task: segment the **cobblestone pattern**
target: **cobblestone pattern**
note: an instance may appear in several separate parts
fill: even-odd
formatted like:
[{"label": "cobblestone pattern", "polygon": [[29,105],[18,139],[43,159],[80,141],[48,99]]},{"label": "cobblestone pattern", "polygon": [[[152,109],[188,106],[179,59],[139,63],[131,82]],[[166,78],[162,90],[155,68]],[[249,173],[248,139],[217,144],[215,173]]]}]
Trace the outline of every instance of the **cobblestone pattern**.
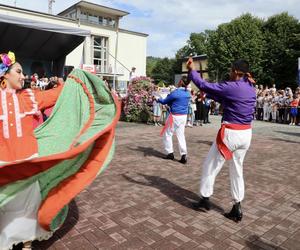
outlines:
[{"label": "cobblestone pattern", "polygon": [[[162,141],[159,135],[159,128],[144,125],[120,123],[117,132],[117,151],[109,169],[71,203],[69,216],[63,227],[48,241],[34,242],[34,249],[145,249],[188,249],[266,249],[300,249],[300,166],[299,162],[300,138],[300,128],[260,122],[255,123],[252,145],[245,160],[244,169],[246,184],[246,196],[243,205],[244,217],[242,222],[237,224],[227,219],[221,214],[232,207],[229,185],[228,163],[225,164],[216,181],[214,194],[212,198],[214,209],[206,213],[194,211],[191,207],[190,202],[198,199],[199,179],[201,171],[201,165],[217,132],[219,122],[217,118],[213,118],[214,125],[186,129],[186,134],[188,145],[188,164],[184,166],[175,161],[166,161],[162,159],[163,153]],[[177,158],[179,158],[178,151],[175,151]]]}]

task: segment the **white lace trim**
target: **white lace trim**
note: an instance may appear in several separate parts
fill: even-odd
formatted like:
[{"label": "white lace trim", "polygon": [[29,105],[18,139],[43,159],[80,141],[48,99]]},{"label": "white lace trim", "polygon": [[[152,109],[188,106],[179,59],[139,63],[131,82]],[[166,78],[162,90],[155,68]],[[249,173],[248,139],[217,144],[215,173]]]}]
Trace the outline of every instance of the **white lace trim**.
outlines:
[{"label": "white lace trim", "polygon": [[2,110],[3,114],[2,116],[3,124],[3,134],[4,138],[9,139],[9,132],[8,123],[8,119],[7,104],[6,93],[5,91],[1,91]]},{"label": "white lace trim", "polygon": [[30,98],[30,101],[31,99],[33,105],[33,109],[30,111],[22,113],[20,113],[21,118],[26,116],[27,115],[31,115],[38,114],[40,113],[38,109],[38,104],[35,98],[35,96],[32,90],[30,89],[26,89],[25,91],[29,94]]},{"label": "white lace trim", "polygon": [[33,242],[35,240],[41,241],[45,240],[49,240],[53,235],[55,231],[51,231],[51,232],[45,234],[45,235],[38,237],[32,237],[32,238],[21,241],[18,241],[12,242],[10,248],[9,246],[9,250],[12,250],[14,246],[15,245],[19,245],[17,244],[23,243],[23,244],[30,241],[31,242]]},{"label": "white lace trim", "polygon": [[22,137],[23,133],[22,132],[22,127],[20,113],[19,101],[17,96],[14,92],[13,94],[13,99],[15,111],[16,131],[17,129],[17,137]]},{"label": "white lace trim", "polygon": [[[25,117],[27,115],[38,115],[41,113],[38,109],[38,104],[35,98],[34,92],[30,89],[26,89],[25,91],[27,92],[32,103],[32,109],[29,111],[22,113],[20,113],[20,106],[18,97],[16,93],[17,92],[12,92],[13,101],[14,105],[15,117],[16,127],[17,137],[21,137],[23,136],[22,129],[22,124],[21,119]],[[3,114],[1,115],[0,116],[0,120],[3,120],[3,134],[4,138],[8,139],[10,138],[9,131],[8,111],[7,102],[7,98],[6,91],[1,91],[1,98],[2,110]]]}]

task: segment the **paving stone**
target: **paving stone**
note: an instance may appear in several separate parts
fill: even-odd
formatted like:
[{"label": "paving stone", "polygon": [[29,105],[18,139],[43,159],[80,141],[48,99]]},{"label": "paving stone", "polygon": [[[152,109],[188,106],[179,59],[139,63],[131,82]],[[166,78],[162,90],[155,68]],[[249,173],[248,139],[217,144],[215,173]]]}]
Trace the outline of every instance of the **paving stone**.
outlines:
[{"label": "paving stone", "polygon": [[[244,215],[242,223],[229,222],[222,214],[230,209],[232,205],[230,193],[229,163],[225,163],[216,181],[212,201],[215,206],[211,211],[205,213],[191,209],[191,202],[199,200],[199,186],[202,164],[219,128],[220,118],[211,117],[212,124],[185,130],[189,150],[188,164],[184,166],[175,161],[166,161],[160,158],[164,155],[160,134],[160,128],[141,124],[119,123],[116,135],[116,152],[109,168],[71,202],[68,217],[64,225],[48,241],[34,242],[34,249],[118,249],[158,249],[162,250],[175,249],[265,249],[285,249],[289,250],[300,249],[300,192],[299,179],[300,173],[299,160],[294,153],[296,148],[300,147],[300,128],[262,122],[254,122],[252,145],[245,159],[244,170],[246,189],[246,197],[242,204]],[[179,158],[177,143],[174,139],[175,157]]]}]

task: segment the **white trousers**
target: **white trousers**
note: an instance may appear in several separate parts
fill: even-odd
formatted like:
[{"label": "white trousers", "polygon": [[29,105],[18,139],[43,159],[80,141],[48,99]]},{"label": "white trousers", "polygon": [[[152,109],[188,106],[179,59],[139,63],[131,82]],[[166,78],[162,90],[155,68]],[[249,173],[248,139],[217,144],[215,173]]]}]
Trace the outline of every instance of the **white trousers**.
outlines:
[{"label": "white trousers", "polygon": [[[230,160],[230,170],[231,194],[235,202],[241,202],[244,198],[244,194],[245,186],[244,188],[243,169],[243,164],[244,158],[249,147],[251,142],[252,134],[252,129],[242,130],[235,130],[225,129],[225,135],[224,142],[227,147],[233,152],[233,159]],[[222,167],[225,162],[224,157],[220,153],[215,142],[211,147],[203,166],[202,173],[200,188],[200,194],[204,197],[210,197],[213,193],[215,179]]]},{"label": "white trousers", "polygon": [[175,133],[178,140],[179,148],[180,155],[186,155],[187,153],[187,149],[185,137],[184,132],[187,119],[187,115],[173,115],[173,125],[171,128],[167,128],[163,136],[163,142],[165,150],[168,154],[172,153],[174,152],[173,147],[173,143],[172,138],[174,133]]},{"label": "white trousers", "polygon": [[41,203],[41,199],[40,188],[38,181],[37,181],[18,193],[15,197],[0,209],[0,250],[6,250],[12,248],[13,244],[17,244],[23,242],[32,241],[36,239],[39,240],[44,240],[48,239],[52,236],[53,232],[49,232],[44,230],[39,224],[37,220],[37,216],[39,207]]},{"label": "white trousers", "polygon": [[271,114],[272,118],[272,120],[276,120],[277,118],[277,112],[278,112],[276,107],[273,107],[272,110]]},{"label": "white trousers", "polygon": [[270,117],[271,110],[269,106],[265,105],[264,104],[263,111],[263,117],[264,121],[268,121]]}]

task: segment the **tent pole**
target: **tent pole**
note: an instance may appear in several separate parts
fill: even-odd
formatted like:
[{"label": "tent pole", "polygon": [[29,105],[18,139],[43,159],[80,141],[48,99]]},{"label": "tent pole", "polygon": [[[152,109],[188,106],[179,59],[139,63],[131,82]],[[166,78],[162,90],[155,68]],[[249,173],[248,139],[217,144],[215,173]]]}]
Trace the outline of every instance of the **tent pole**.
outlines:
[{"label": "tent pole", "polygon": [[118,17],[116,24],[116,37],[115,50],[114,67],[113,84],[113,88],[115,91],[116,87],[116,84],[117,64],[118,46],[119,34],[119,19]]}]

